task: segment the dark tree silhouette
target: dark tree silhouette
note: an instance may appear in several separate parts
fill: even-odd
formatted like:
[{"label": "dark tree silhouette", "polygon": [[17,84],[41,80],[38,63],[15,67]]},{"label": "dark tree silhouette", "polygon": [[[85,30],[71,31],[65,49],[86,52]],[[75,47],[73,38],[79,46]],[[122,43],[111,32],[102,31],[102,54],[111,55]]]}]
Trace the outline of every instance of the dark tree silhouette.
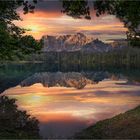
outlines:
[{"label": "dark tree silhouette", "polygon": [[[23,59],[26,54],[34,53],[35,52],[40,50],[41,48],[41,44],[35,40],[32,36],[23,36],[23,32],[24,34],[26,30],[21,28],[17,26],[12,22],[15,20],[22,20],[17,12],[17,8],[21,7],[22,6],[24,14],[26,14],[30,12],[33,13],[34,11],[35,6],[34,5],[38,2],[35,0],[30,1],[18,0],[14,0],[6,1],[2,0],[1,2],[0,0],[0,59],[3,60],[10,60]],[[30,51],[29,49],[30,47]],[[28,46],[25,46],[26,45]]]},{"label": "dark tree silhouette", "polygon": [[[92,7],[96,13],[97,16],[99,16],[103,14],[107,14],[114,15],[118,18],[123,22],[125,27],[128,28],[127,37],[130,42],[131,45],[135,46],[139,46],[140,44],[140,1],[138,0],[133,1],[121,0],[92,0],[94,1],[90,1],[90,5],[92,2],[93,6]],[[84,17],[84,18],[88,17],[89,20],[90,18],[90,11],[91,11],[88,5],[88,0],[74,0],[76,1],[70,0],[63,0],[63,6],[64,10],[61,10],[66,14],[75,18],[79,18]]]},{"label": "dark tree silhouette", "polygon": [[25,112],[27,111],[22,111],[18,109],[17,110],[17,105],[15,104],[16,100],[14,99],[9,99],[9,98],[5,96],[1,96],[0,99],[0,138],[3,139],[9,139],[7,138],[14,139],[33,139],[40,138],[39,131],[38,123],[39,123],[37,119],[33,117],[32,117]]},{"label": "dark tree silhouette", "polygon": [[63,1],[62,5],[63,3],[63,8],[62,12],[67,14],[67,15],[71,16],[75,18],[81,18],[83,17],[87,19],[91,19],[90,15],[90,11],[88,10],[90,10],[88,5],[88,1],[82,0],[74,0],[76,1],[66,0],[68,1]]},{"label": "dark tree silhouette", "polygon": [[25,31],[25,30],[20,28],[13,23],[13,20],[21,20],[20,16],[19,15],[16,10],[21,6],[23,7],[24,14],[26,14],[30,12],[33,13],[34,11],[35,6],[33,5],[37,3],[37,0],[28,1],[28,0],[27,1],[23,0],[12,0],[4,1],[6,0],[1,0],[0,3],[0,21],[5,23],[7,28],[6,29],[10,34],[16,36],[14,35],[18,36],[22,35]]}]

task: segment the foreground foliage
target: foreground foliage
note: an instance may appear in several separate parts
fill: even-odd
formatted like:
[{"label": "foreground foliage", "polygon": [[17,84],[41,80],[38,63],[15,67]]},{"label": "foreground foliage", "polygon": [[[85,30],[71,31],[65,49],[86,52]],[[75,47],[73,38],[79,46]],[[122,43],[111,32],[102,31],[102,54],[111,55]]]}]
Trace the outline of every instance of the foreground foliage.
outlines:
[{"label": "foreground foliage", "polygon": [[[28,3],[28,1],[20,0],[14,0],[6,1],[2,0],[1,2],[0,0],[0,60],[15,60],[24,58],[25,55],[28,54],[34,53],[41,49],[41,45],[40,42],[36,41],[32,36],[24,36],[23,33],[28,30],[26,30],[19,27],[14,24],[13,21],[18,20],[22,20],[17,12],[17,10],[21,5],[25,14],[29,12],[33,12],[34,6]],[[33,0],[34,3],[36,3],[36,0]]]},{"label": "foreground foliage", "polygon": [[80,139],[139,139],[140,137],[140,106],[136,107],[136,108],[126,112],[122,114],[120,114],[110,119],[108,119],[101,121],[97,122],[95,125],[91,126],[90,127],[75,135],[75,138]]},{"label": "foreground foliage", "polygon": [[15,103],[16,100],[14,99],[9,99],[9,98],[5,96],[1,96],[0,99],[0,138],[3,139],[33,139],[40,138],[39,133],[38,120],[36,118],[32,117],[25,112],[27,111],[22,111],[17,109],[17,105]]},{"label": "foreground foliage", "polygon": [[24,58],[25,56],[25,55],[29,54],[36,53],[41,49],[41,43],[40,41],[36,41],[33,37],[29,35],[24,36],[20,36],[20,37],[10,34],[9,33],[7,30],[7,26],[4,22],[0,21],[0,58],[1,62],[3,60],[19,60]]}]

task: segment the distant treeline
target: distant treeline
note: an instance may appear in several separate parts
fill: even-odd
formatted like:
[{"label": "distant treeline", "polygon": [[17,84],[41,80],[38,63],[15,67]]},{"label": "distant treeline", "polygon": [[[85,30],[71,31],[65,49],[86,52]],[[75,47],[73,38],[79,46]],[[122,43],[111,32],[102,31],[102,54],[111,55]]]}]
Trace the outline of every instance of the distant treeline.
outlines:
[{"label": "distant treeline", "polygon": [[115,67],[122,68],[120,67],[127,68],[140,68],[140,49],[136,48],[124,48],[126,49],[116,50],[104,53],[99,53],[81,52],[80,51],[74,52],[49,52],[37,54],[34,54],[26,57],[26,60],[29,61],[42,61],[46,63],[49,66],[59,70],[63,69],[64,70],[68,68],[70,70],[74,68],[75,69],[80,70],[84,69],[83,70],[91,69],[99,67]]}]

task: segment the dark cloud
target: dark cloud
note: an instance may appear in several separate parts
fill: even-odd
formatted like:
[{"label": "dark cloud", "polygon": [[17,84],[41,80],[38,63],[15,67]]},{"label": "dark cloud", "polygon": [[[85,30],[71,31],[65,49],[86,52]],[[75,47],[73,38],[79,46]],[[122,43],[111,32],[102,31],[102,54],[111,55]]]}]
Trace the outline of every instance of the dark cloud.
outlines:
[{"label": "dark cloud", "polygon": [[56,0],[50,0],[52,1],[48,0],[41,0],[37,3],[36,8],[37,11],[52,12],[61,12],[62,8],[62,3],[60,1]]},{"label": "dark cloud", "polygon": [[79,31],[82,32],[86,34],[95,35],[125,35],[126,34],[125,31],[118,31],[120,30],[116,31],[112,31],[114,30],[110,31],[112,30],[108,31],[105,30],[97,31],[92,30],[94,31],[84,30]]}]

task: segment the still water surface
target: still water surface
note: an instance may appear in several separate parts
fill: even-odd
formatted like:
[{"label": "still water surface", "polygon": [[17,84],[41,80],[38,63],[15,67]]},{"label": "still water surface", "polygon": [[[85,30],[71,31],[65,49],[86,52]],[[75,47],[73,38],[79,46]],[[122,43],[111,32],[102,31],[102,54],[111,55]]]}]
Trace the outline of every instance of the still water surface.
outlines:
[{"label": "still water surface", "polygon": [[[3,91],[1,95],[5,95],[11,98],[17,99],[17,103],[19,108],[25,110],[30,114],[35,117],[40,121],[40,134],[45,138],[55,138],[70,137],[75,133],[91,125],[100,120],[106,119],[130,109],[140,104],[140,85],[138,79],[118,73],[116,74],[105,71],[83,72],[47,72],[36,72],[29,75],[21,79],[13,86],[9,87]],[[19,74],[15,73],[20,77]]]}]

